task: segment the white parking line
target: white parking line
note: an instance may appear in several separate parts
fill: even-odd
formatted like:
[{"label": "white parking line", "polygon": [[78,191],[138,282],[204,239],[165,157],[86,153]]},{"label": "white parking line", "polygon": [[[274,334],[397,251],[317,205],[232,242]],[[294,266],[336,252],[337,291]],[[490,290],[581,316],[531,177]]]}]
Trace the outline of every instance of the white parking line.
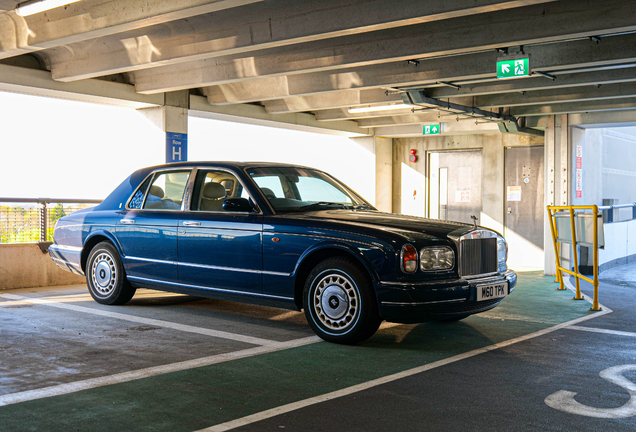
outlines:
[{"label": "white parking line", "polygon": [[[293,411],[309,406],[345,396],[424,372],[472,357],[541,336],[612,312],[610,308],[603,307],[603,310],[594,314],[582,317],[544,329],[533,333],[496,344],[474,350],[435,362],[374,380],[329,393],[281,406],[203,429],[197,432],[223,432]],[[591,303],[591,299],[586,297],[587,301]],[[571,290],[572,286],[566,283]]]},{"label": "white parking line", "polygon": [[82,306],[60,303],[52,300],[48,300],[40,298],[32,298],[10,294],[0,294],[1,298],[20,301],[33,304],[37,304],[51,307],[79,312],[144,324],[208,336],[256,345],[267,346],[278,346],[280,342],[254,337],[221,331],[203,328],[161,320],[139,317],[131,315],[95,309]]},{"label": "white parking line", "polygon": [[595,328],[579,326],[571,326],[567,329],[572,330],[584,331],[588,332],[608,334],[615,335],[632,337],[636,337],[636,333],[630,332],[621,331],[598,328]]},{"label": "white parking line", "polygon": [[0,395],[0,406],[14,404],[49,397],[62,395],[104,386],[132,381],[173,372],[181,371],[206,366],[277,351],[293,348],[315,343],[321,341],[316,335],[273,345],[263,346],[227,353],[180,362],[101,377],[52,386],[44,388],[3,395]]}]

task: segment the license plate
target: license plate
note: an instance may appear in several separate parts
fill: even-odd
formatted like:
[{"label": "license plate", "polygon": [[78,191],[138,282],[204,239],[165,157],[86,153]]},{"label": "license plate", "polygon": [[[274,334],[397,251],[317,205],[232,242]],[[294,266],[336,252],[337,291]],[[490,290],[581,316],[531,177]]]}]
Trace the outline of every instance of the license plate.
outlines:
[{"label": "license plate", "polygon": [[507,283],[499,283],[501,284],[484,285],[480,285],[476,287],[477,291],[477,301],[481,301],[505,297],[508,293],[508,287]]}]

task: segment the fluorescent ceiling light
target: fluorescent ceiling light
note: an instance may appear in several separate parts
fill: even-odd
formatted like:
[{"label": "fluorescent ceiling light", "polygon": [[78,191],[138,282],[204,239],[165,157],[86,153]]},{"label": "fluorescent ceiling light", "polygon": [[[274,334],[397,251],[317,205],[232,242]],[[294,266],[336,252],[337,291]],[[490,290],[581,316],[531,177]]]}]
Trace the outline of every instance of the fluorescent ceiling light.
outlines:
[{"label": "fluorescent ceiling light", "polygon": [[412,105],[402,104],[396,104],[392,105],[385,105],[365,107],[351,108],[347,111],[350,113],[361,113],[372,112],[385,111],[401,109],[410,109],[414,107]]},{"label": "fluorescent ceiling light", "polygon": [[35,1],[30,1],[19,4],[18,8],[16,8],[16,14],[23,17],[35,14],[41,12],[56,8],[80,1],[81,0],[33,0]]}]

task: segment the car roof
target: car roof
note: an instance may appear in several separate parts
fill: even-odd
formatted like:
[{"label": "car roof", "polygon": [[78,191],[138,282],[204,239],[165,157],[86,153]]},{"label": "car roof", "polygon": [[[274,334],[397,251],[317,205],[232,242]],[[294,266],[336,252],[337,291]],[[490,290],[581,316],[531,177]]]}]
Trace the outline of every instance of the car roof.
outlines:
[{"label": "car roof", "polygon": [[175,168],[214,167],[241,169],[254,167],[265,168],[272,168],[276,167],[281,168],[289,168],[316,169],[314,168],[292,164],[273,162],[245,162],[223,161],[187,161],[185,162],[181,162],[165,164],[144,168],[142,170],[151,170],[153,171],[162,169]]}]

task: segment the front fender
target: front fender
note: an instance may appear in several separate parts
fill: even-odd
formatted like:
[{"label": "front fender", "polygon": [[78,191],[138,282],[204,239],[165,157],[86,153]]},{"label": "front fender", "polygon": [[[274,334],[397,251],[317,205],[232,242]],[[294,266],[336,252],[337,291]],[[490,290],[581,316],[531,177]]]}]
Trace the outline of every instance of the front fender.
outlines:
[{"label": "front fender", "polygon": [[[365,243],[361,243],[356,246],[345,242],[344,241],[324,241],[316,244],[307,249],[300,257],[292,274],[294,278],[299,272],[299,271],[308,260],[312,261],[312,257],[321,252],[325,252],[330,249],[336,249],[347,253],[355,257],[358,262],[363,265],[374,281],[380,281],[379,274],[382,270],[383,265],[385,265],[388,259],[386,252],[379,247]],[[379,264],[381,260],[382,264],[379,269],[374,263]]]}]

